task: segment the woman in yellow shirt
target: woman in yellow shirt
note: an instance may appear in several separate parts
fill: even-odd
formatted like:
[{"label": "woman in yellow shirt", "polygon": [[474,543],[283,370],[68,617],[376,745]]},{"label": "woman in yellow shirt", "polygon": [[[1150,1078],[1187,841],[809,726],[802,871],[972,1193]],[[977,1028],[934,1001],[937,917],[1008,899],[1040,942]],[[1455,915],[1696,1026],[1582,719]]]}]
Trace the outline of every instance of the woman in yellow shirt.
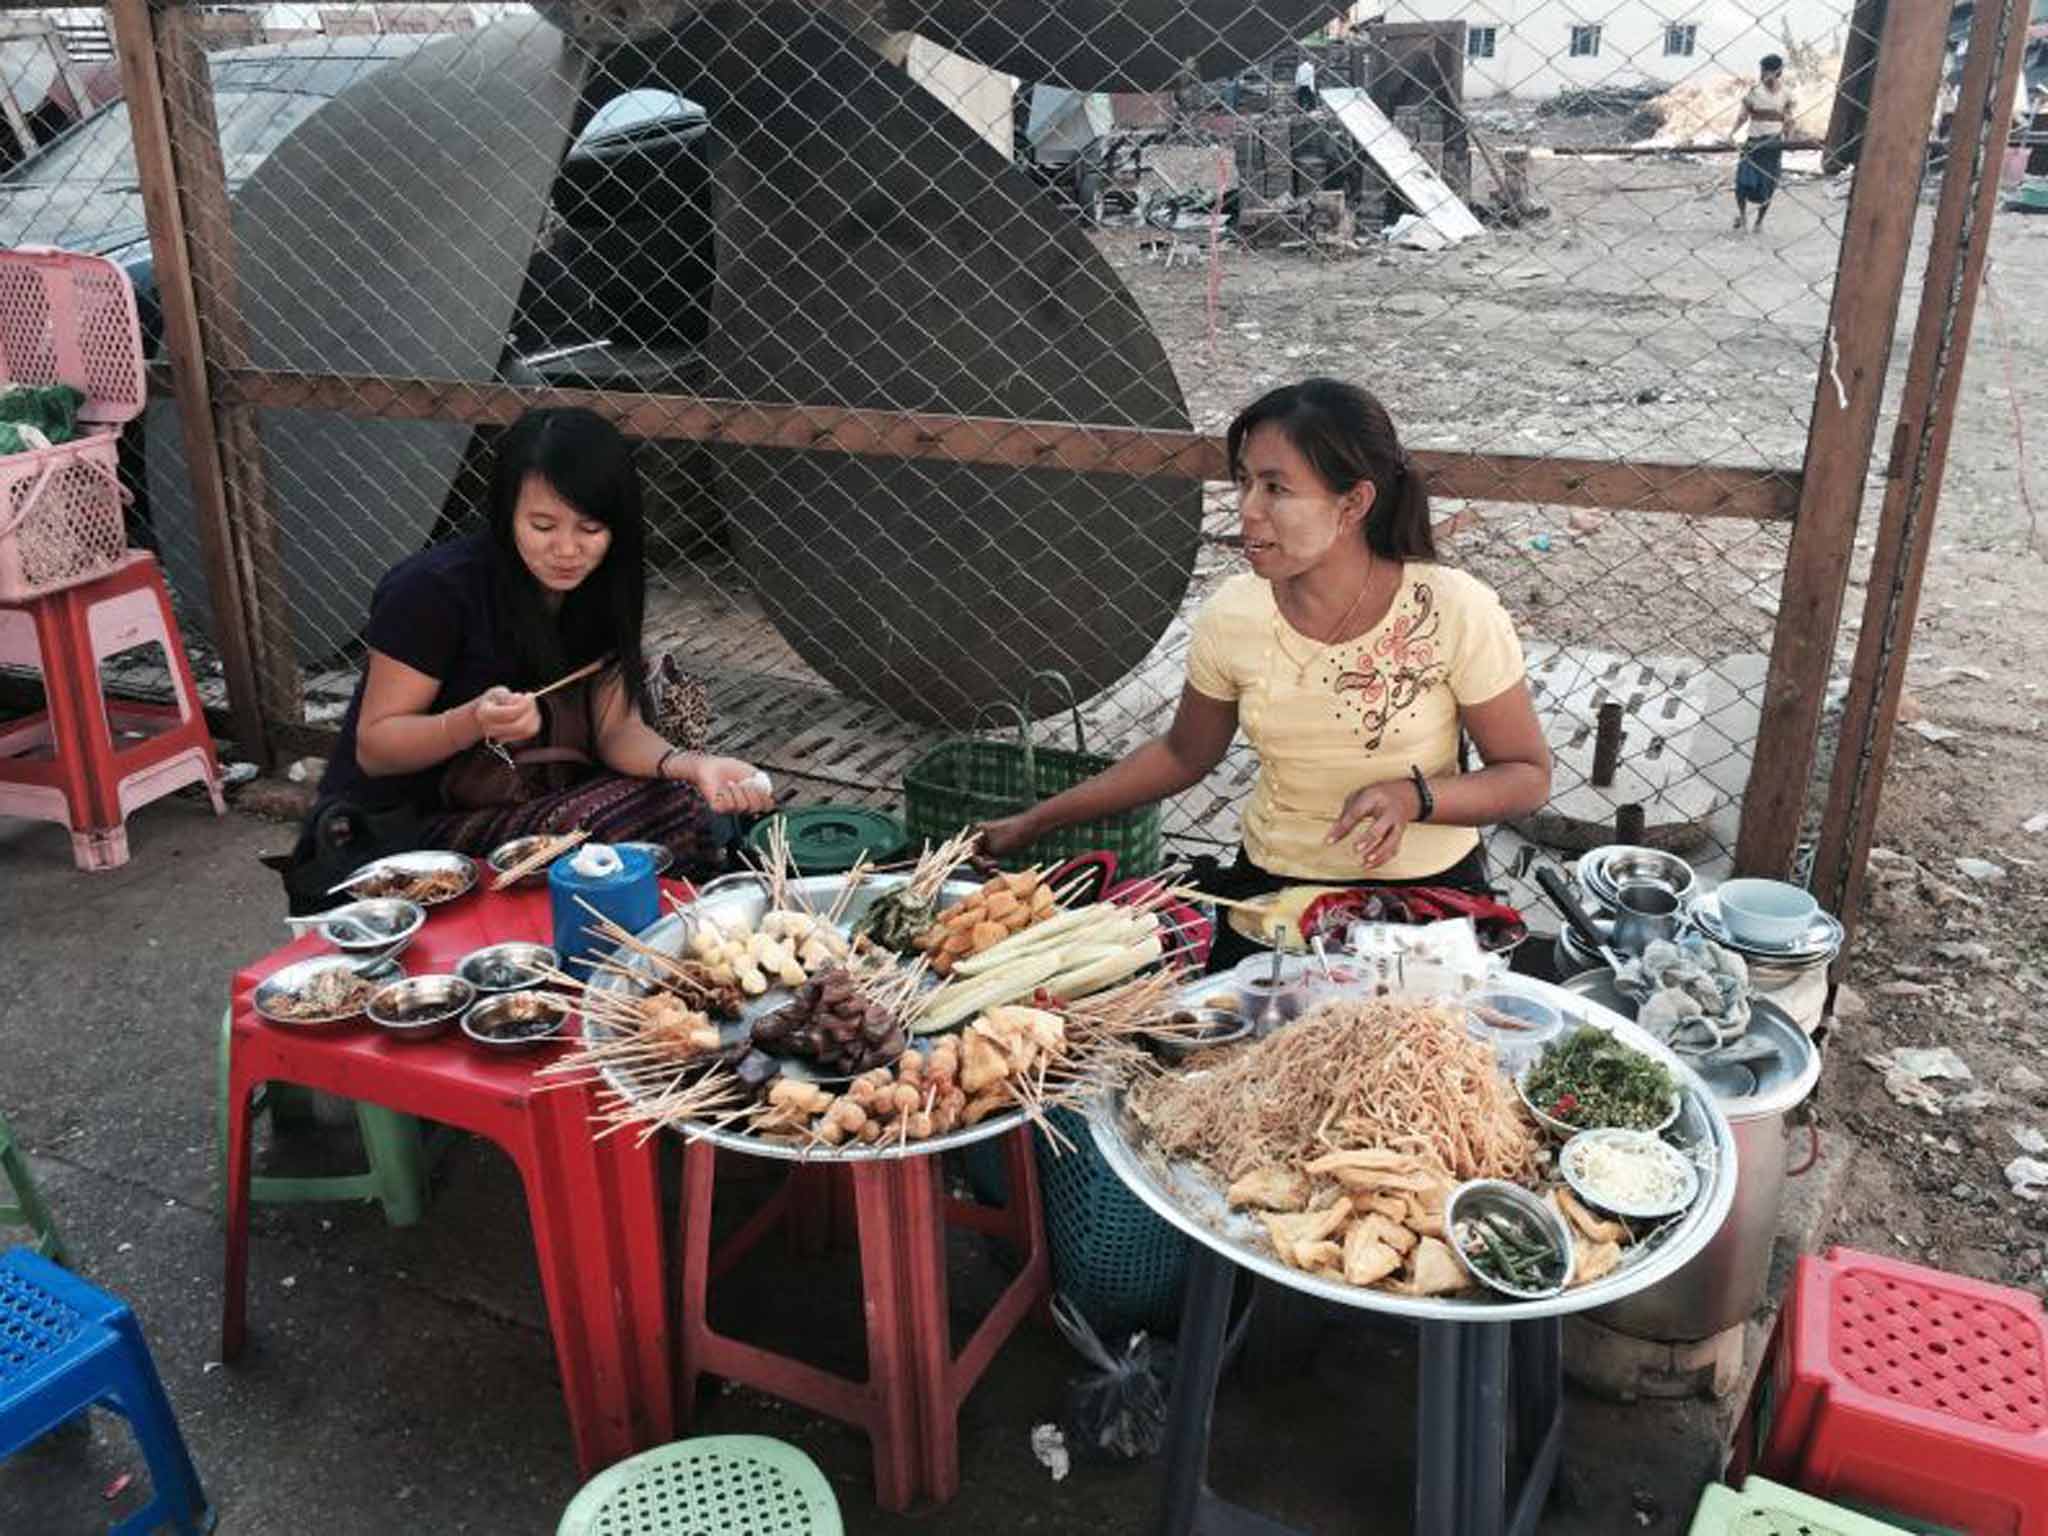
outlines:
[{"label": "woman in yellow shirt", "polygon": [[[1216,893],[1246,897],[1294,884],[1443,884],[1483,890],[1487,879],[1477,828],[1534,811],[1548,799],[1552,762],[1533,708],[1514,626],[1494,593],[1476,578],[1437,563],[1427,495],[1382,405],[1360,387],[1332,379],[1312,379],[1269,392],[1232,421],[1225,443],[1241,496],[1243,549],[1252,571],[1228,580],[1196,615],[1183,695],[1169,731],[1075,788],[982,830],[988,850],[998,854],[1027,846],[1051,831],[1169,797],[1199,784],[1223,758],[1240,726],[1259,755],[1260,773],[1242,817],[1244,847]],[[1460,771],[1460,734],[1472,740],[1484,767]]]}]

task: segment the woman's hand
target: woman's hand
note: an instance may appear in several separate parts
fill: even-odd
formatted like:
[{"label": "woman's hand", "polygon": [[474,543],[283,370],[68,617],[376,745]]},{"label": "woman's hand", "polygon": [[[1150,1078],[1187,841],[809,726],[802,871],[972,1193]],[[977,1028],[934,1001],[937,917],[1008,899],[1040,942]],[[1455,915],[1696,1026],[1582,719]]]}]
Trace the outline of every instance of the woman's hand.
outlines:
[{"label": "woman's hand", "polygon": [[1414,820],[1419,811],[1416,789],[1409,780],[1392,780],[1361,788],[1349,796],[1326,841],[1332,846],[1359,832],[1357,847],[1364,869],[1376,868],[1391,859],[1399,849],[1405,827]]},{"label": "woman's hand", "polygon": [[483,740],[510,743],[524,742],[539,736],[543,728],[539,704],[532,695],[497,686],[486,691],[475,703],[476,720]]},{"label": "woman's hand", "polygon": [[979,838],[978,851],[992,858],[999,858],[1027,847],[1039,840],[1039,832],[1028,812],[982,824],[976,828]]},{"label": "woman's hand", "polygon": [[700,755],[693,759],[683,777],[697,788],[714,811],[725,813],[765,813],[773,808],[773,797],[766,780],[752,764],[736,758]]}]

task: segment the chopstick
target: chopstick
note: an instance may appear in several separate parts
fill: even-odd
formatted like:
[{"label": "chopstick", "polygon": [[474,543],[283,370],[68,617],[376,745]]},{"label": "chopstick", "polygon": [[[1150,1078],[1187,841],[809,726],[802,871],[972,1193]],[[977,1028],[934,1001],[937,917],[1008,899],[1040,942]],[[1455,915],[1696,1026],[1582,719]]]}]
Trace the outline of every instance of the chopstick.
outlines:
[{"label": "chopstick", "polygon": [[587,829],[579,829],[565,834],[544,834],[543,846],[497,875],[492,887],[494,891],[504,890],[581,844],[590,835]]},{"label": "chopstick", "polygon": [[602,670],[610,661],[609,656],[590,663],[555,681],[533,692],[529,697],[537,699],[582,680]]}]

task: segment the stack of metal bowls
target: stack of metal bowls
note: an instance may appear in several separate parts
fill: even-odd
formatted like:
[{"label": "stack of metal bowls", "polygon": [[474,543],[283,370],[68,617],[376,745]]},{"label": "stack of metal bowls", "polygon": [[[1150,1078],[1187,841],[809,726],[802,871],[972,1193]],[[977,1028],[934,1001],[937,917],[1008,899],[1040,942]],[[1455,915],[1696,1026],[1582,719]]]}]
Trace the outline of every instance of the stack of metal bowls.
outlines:
[{"label": "stack of metal bowls", "polygon": [[[1668,891],[1682,912],[1698,887],[1697,874],[1685,860],[1662,850],[1632,845],[1606,845],[1589,851],[1578,860],[1576,874],[1581,903],[1604,938],[1610,940],[1622,886],[1647,885]],[[1557,937],[1555,958],[1559,976],[1567,977],[1607,965],[1603,957],[1577,937],[1569,924],[1563,924]]]},{"label": "stack of metal bowls", "polygon": [[1724,948],[1744,958],[1754,986],[1772,991],[1815,969],[1831,965],[1844,941],[1844,927],[1835,916],[1816,910],[1800,937],[1784,944],[1735,939],[1721,913],[1715,891],[1695,894],[1685,907],[1689,927]]}]

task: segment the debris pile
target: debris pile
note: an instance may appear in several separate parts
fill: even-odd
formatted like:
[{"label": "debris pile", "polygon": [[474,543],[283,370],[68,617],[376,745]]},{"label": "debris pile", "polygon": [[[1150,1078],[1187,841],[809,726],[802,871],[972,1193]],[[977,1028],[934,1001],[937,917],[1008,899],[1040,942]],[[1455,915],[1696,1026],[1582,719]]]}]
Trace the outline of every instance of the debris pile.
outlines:
[{"label": "debris pile", "polygon": [[[1658,146],[1727,141],[1732,133],[1742,99],[1755,82],[1754,73],[1725,73],[1692,78],[1649,101],[1643,110],[1659,124],[1647,142]],[[1820,140],[1826,135],[1842,60],[1839,54],[1820,58],[1803,49],[1788,54],[1786,82],[1794,101],[1794,114],[1786,137],[1799,140]]]}]

